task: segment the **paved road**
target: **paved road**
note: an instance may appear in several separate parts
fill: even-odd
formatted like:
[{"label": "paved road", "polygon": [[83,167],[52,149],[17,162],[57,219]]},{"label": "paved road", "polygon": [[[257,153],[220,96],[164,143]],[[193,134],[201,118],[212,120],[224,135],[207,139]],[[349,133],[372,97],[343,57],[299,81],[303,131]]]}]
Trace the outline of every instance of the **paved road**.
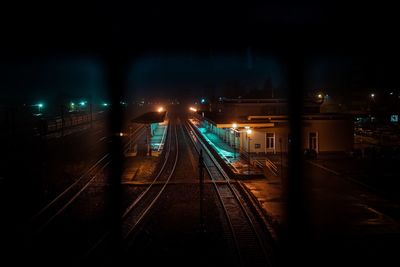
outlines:
[{"label": "paved road", "polygon": [[370,266],[376,264],[383,266],[395,259],[396,251],[399,247],[398,242],[400,238],[400,208],[399,204],[376,194],[361,186],[331,172],[307,162],[304,167],[306,191],[308,199],[312,233],[313,246],[323,257],[332,259],[331,265],[340,264],[345,261],[350,264]]}]

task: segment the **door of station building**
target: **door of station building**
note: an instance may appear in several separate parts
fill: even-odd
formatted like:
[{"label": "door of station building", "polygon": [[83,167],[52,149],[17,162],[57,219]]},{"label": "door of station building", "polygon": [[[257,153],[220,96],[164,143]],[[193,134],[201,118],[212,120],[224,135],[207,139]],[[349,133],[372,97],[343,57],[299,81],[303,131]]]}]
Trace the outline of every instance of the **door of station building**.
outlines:
[{"label": "door of station building", "polygon": [[316,132],[310,132],[309,135],[309,149],[316,150],[314,151],[318,152],[318,136]]}]

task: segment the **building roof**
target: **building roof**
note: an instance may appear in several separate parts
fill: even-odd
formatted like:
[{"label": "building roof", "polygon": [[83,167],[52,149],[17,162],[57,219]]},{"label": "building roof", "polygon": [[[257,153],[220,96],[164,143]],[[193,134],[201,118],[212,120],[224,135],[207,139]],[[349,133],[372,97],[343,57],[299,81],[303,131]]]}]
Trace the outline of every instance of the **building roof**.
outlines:
[{"label": "building roof", "polygon": [[138,123],[146,124],[153,123],[159,123],[165,121],[166,111],[162,111],[164,112],[148,112],[141,115],[131,120],[131,122]]},{"label": "building roof", "polygon": [[[276,123],[288,122],[288,115],[275,115],[237,116],[230,115],[230,114],[214,112],[204,112],[204,119],[215,125],[219,128],[231,128],[233,123],[236,123],[238,128],[247,126],[252,127],[274,127]],[[316,114],[308,114],[302,115],[302,120],[346,120],[352,117],[348,114],[328,113],[318,113]]]}]

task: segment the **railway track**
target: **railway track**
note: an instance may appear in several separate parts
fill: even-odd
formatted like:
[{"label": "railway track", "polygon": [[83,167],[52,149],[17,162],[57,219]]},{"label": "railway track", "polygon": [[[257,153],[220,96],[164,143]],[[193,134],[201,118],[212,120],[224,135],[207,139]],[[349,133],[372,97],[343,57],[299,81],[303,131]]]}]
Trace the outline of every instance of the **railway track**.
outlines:
[{"label": "railway track", "polygon": [[[175,123],[170,129],[168,152],[168,156],[160,170],[153,181],[148,187],[132,204],[125,212],[122,217],[123,221],[122,227],[121,227],[123,239],[127,240],[130,236],[137,228],[137,227],[146,215],[151,209],[164,191],[174,173],[179,157],[179,151],[177,131],[177,127]],[[155,186],[156,182],[160,185]]]},{"label": "railway track", "polygon": [[259,224],[252,212],[249,205],[241,196],[235,185],[214,157],[202,139],[190,123],[185,122],[185,128],[197,151],[204,150],[204,166],[212,181],[226,219],[225,236],[229,241],[233,243],[237,253],[238,261],[240,266],[274,266],[268,253],[269,249],[263,233],[263,226]]},{"label": "railway track", "polygon": [[[83,174],[73,183],[68,187],[33,216],[29,219],[29,230],[35,235],[39,235],[81,195],[88,187],[94,183],[99,176],[107,167],[111,161],[110,154],[108,152],[96,162]],[[125,153],[129,148],[130,143],[143,133],[144,128],[140,126],[133,134],[131,139],[123,147]]]},{"label": "railway track", "polygon": [[[167,143],[164,161],[151,183],[147,187],[132,203],[124,212],[121,218],[121,224],[120,233],[122,241],[127,244],[131,238],[136,232],[139,226],[164,191],[174,173],[179,157],[179,151],[177,131],[177,126],[175,124],[169,126]],[[84,257],[86,261],[93,257],[92,256],[101,251],[103,246],[108,244],[107,239],[110,238],[111,232],[106,232],[101,237],[87,252]]]}]

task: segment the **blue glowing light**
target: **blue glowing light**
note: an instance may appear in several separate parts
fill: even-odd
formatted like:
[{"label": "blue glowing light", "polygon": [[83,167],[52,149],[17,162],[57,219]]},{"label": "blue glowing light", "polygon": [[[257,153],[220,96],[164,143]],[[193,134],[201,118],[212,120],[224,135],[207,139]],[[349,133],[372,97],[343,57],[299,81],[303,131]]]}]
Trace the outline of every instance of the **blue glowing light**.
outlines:
[{"label": "blue glowing light", "polygon": [[[212,133],[207,132],[207,129],[203,127],[198,127],[199,130],[208,143],[210,144],[221,157],[225,157],[227,159],[231,159],[235,157],[234,152],[229,151],[215,144],[222,143],[221,139],[216,135]],[[230,149],[230,148],[231,147],[227,148]]]}]

